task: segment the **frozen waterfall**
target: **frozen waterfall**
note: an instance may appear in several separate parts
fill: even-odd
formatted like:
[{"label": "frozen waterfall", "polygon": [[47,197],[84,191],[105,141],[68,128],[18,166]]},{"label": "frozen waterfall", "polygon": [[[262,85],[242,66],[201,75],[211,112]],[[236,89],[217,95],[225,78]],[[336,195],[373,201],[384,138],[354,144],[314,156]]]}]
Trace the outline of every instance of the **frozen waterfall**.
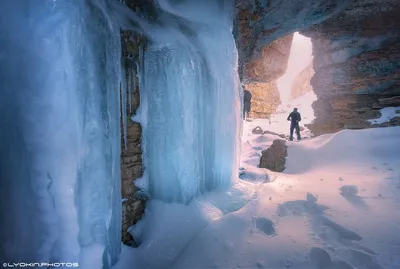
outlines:
[{"label": "frozen waterfall", "polygon": [[0,206],[1,210],[0,251],[1,262],[52,262],[79,263],[81,268],[106,268],[117,261],[120,250],[121,203],[120,192],[120,125],[119,96],[121,47],[119,27],[106,18],[104,1],[1,0],[0,5],[0,135]]},{"label": "frozen waterfall", "polygon": [[191,0],[171,7],[168,1],[158,1],[162,10],[159,15],[159,24],[154,26],[145,24],[141,27],[151,40],[150,46],[145,51],[142,72],[143,84],[140,88],[142,125],[144,132],[144,156],[146,172],[150,185],[150,191],[153,197],[167,201],[187,203],[199,193],[229,186],[237,178],[238,168],[238,147],[240,116],[239,81],[237,73],[237,55],[235,43],[232,33],[232,20],[233,6],[232,1],[199,1]]},{"label": "frozen waterfall", "polygon": [[237,54],[232,31],[233,1],[202,1],[192,0],[168,2],[164,0],[157,2],[157,20],[150,22],[128,10],[115,0],[62,1],[58,0],[0,0],[0,153],[0,207],[2,219],[0,258],[2,262],[79,263],[80,268],[109,268],[117,261],[121,246],[120,127],[121,117],[125,125],[128,118],[120,113],[120,98],[125,103],[131,100],[120,89],[127,85],[122,76],[120,27],[127,27],[145,34],[149,40],[148,46],[142,50],[137,70],[128,72],[139,75],[141,104],[138,117],[143,127],[143,143],[145,175],[149,180],[151,197],[168,201],[186,203],[201,192],[228,187],[237,176],[240,117],[240,91],[237,70]]}]

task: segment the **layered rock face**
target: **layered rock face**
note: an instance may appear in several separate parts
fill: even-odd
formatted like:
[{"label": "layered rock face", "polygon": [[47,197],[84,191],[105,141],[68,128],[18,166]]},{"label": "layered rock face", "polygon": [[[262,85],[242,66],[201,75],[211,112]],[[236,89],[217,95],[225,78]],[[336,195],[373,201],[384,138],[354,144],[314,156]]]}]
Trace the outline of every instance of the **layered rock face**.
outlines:
[{"label": "layered rock face", "polygon": [[[234,33],[236,40],[239,56],[239,71],[242,81],[253,80],[255,79],[260,82],[264,76],[258,76],[254,77],[253,72],[246,70],[255,66],[261,66],[260,61],[271,43],[291,34],[296,31],[310,27],[325,20],[331,16],[343,10],[351,0],[329,0],[331,1],[319,0],[300,1],[292,0],[272,0],[268,1],[252,0],[236,0],[235,10],[236,14],[234,25]],[[264,64],[263,68],[266,74],[270,69],[283,70],[283,74],[286,69],[275,66],[267,66]],[[286,52],[289,53],[291,40]],[[285,41],[280,44],[284,46],[285,48]],[[265,83],[269,80],[263,80]]]},{"label": "layered rock face", "polygon": [[293,36],[293,32],[298,28],[303,28],[307,26],[311,26],[314,22],[318,22],[335,12],[342,1],[331,1],[328,4],[321,0],[308,1],[306,5],[291,0],[281,1],[236,0],[236,18],[234,22],[234,30],[239,56],[239,74],[245,89],[249,91],[252,95],[250,117],[259,118],[268,118],[277,108],[281,102],[276,81],[286,72]]},{"label": "layered rock face", "polygon": [[245,90],[249,91],[251,94],[250,105],[250,111],[248,114],[249,117],[254,118],[269,118],[270,115],[275,112],[280,103],[280,98],[279,91],[277,85],[275,81],[268,83],[261,83],[257,82],[253,83],[243,84]]},{"label": "layered rock face", "polygon": [[315,123],[308,126],[315,135],[330,132],[335,132],[344,128],[360,128],[373,127],[367,120],[381,116],[378,109],[388,106],[400,106],[399,98],[400,92],[400,2],[392,0],[376,1],[355,1],[341,13],[303,32],[307,36],[311,37],[313,45],[315,75],[311,82],[318,99],[313,105],[316,117]]},{"label": "layered rock face", "polygon": [[311,62],[307,67],[298,74],[294,80],[293,80],[289,99],[290,101],[302,96],[309,92],[313,90],[313,88],[311,84],[311,80],[315,73],[314,70],[313,65]]},{"label": "layered rock face", "polygon": [[290,54],[290,50],[293,38],[293,34],[280,38],[274,41],[263,48],[260,53],[258,58],[244,65],[244,82],[270,82],[274,81],[280,77],[284,74],[287,68],[288,60]]},{"label": "layered rock face", "polygon": [[264,47],[260,54],[260,58],[245,65],[244,69],[246,80],[243,81],[244,89],[250,92],[252,97],[250,101],[251,105],[249,116],[253,118],[268,118],[273,113],[274,113],[281,102],[279,91],[276,80],[284,74],[286,70],[293,38],[293,33],[287,36],[279,39]]},{"label": "layered rock face", "polygon": [[[311,84],[319,99],[312,106],[315,110],[316,120],[312,125],[308,126],[315,135],[339,131],[344,128],[360,128],[373,127],[367,120],[380,116],[378,109],[389,106],[399,106],[398,98],[399,94],[400,46],[400,15],[400,2],[395,0],[378,1],[374,0],[322,1],[323,0],[298,1],[284,0],[278,1],[236,0],[235,34],[239,55],[240,75],[244,82],[251,80],[255,77],[259,81],[264,77],[246,69],[250,67],[258,66],[264,49],[275,40],[295,31],[299,31],[312,39],[314,59],[313,64],[315,74],[311,80]],[[399,121],[394,121],[387,124],[394,124]],[[262,69],[268,70],[267,66]]]},{"label": "layered rock face", "polygon": [[145,40],[140,35],[134,35],[129,31],[121,31],[122,39],[122,54],[125,64],[127,85],[129,83],[131,88],[130,97],[128,89],[125,88],[127,99],[121,108],[126,110],[127,119],[126,120],[126,142],[123,134],[124,132],[121,118],[121,180],[121,189],[123,201],[122,208],[122,242],[129,245],[135,245],[131,236],[128,232],[128,228],[137,222],[142,216],[144,212],[145,200],[136,196],[136,188],[134,184],[134,180],[141,177],[143,173],[141,142],[142,132],[140,124],[132,121],[130,116],[134,115],[139,106],[140,102],[138,83],[138,79],[136,75],[136,66],[133,65],[130,59],[134,59],[138,60],[138,56],[140,47],[145,45]]},{"label": "layered rock face", "polygon": [[[140,124],[131,120],[131,118],[136,112],[140,104],[138,73],[136,62],[141,67],[139,51],[145,49],[147,41],[145,37],[127,30],[121,30],[122,56],[122,61],[125,65],[127,86],[126,91],[126,102],[122,104],[122,109],[125,109],[127,117],[126,122],[126,142],[124,139],[123,133],[122,118],[121,122],[121,189],[123,201],[122,208],[122,242],[131,246],[137,246],[132,237],[128,232],[128,228],[133,225],[143,216],[146,203],[146,199],[137,195],[137,190],[134,181],[143,175],[143,167],[141,143],[142,141],[142,130]],[[152,0],[126,0],[124,4],[136,12],[141,14],[150,20],[154,20],[156,12],[154,4]],[[129,94],[128,85],[132,89]]]}]

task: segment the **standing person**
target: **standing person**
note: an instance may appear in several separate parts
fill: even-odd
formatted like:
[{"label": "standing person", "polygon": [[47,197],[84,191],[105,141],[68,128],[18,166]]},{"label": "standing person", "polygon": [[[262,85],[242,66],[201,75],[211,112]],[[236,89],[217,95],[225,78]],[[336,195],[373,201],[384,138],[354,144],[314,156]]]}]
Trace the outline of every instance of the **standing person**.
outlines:
[{"label": "standing person", "polygon": [[289,121],[291,121],[290,130],[290,141],[293,141],[293,135],[294,129],[296,129],[297,139],[300,140],[301,140],[299,123],[301,120],[301,116],[296,107],[294,109],[289,115],[287,119]]},{"label": "standing person", "polygon": [[251,101],[252,95],[248,90],[244,90],[244,120],[247,120],[248,114],[250,112],[251,108]]}]

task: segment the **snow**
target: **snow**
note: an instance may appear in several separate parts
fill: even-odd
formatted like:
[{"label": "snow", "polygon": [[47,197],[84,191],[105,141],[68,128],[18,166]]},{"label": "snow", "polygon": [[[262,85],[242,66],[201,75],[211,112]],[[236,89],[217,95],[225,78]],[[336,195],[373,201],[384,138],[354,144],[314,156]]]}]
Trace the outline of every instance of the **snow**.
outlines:
[{"label": "snow", "polygon": [[400,110],[400,107],[386,107],[381,109],[380,108],[381,117],[377,119],[368,120],[373,124],[381,124],[389,121],[395,117],[397,116],[398,117],[400,116],[400,112],[397,113],[395,112]]},{"label": "snow", "polygon": [[243,134],[243,140],[248,141],[252,136],[251,132],[255,127],[259,126],[264,131],[268,131],[287,136],[289,136],[289,129],[290,125],[287,119],[288,115],[292,112],[293,108],[298,108],[298,110],[301,114],[303,120],[298,124],[305,129],[301,133],[303,138],[307,138],[312,137],[311,132],[303,125],[311,123],[315,118],[313,109],[311,105],[317,98],[314,92],[312,91],[290,102],[286,103],[282,103],[277,109],[276,113],[272,115],[270,120],[266,119],[250,119],[250,121],[244,121],[245,128]]},{"label": "snow", "polygon": [[[400,268],[400,210],[400,154],[392,146],[400,143],[400,127],[381,128],[362,130],[345,130],[335,134],[324,135],[299,142],[288,142],[288,155],[285,172],[279,173],[257,167],[262,150],[268,148],[272,141],[281,138],[272,134],[254,135],[250,132],[258,124],[266,130],[287,132],[287,114],[295,105],[308,118],[304,121],[312,121],[313,115],[307,108],[313,97],[311,93],[305,97],[281,108],[282,114],[275,115],[275,121],[270,125],[267,120],[255,120],[245,123],[241,157],[240,179],[227,192],[217,191],[198,196],[187,205],[166,203],[156,199],[150,201],[144,217],[133,229],[132,235],[142,244],[137,249],[123,248],[120,261],[113,269],[132,268],[172,268],[176,269],[197,268],[280,268],[307,269],[318,268],[331,269]],[[282,121],[284,125],[276,126]]]}]

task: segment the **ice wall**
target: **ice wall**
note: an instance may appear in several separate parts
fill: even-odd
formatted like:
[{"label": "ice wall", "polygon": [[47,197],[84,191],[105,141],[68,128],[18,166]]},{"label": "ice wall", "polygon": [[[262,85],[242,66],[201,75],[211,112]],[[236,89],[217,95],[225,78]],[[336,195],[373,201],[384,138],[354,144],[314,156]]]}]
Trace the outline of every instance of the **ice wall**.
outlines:
[{"label": "ice wall", "polygon": [[119,29],[105,12],[107,2],[103,0],[72,1],[44,0],[1,0],[0,5],[0,73],[0,212],[1,216],[0,243],[0,262],[58,262],[79,263],[81,268],[106,268],[115,262],[120,251],[121,202],[120,193],[120,120],[119,105],[120,63],[121,55]]},{"label": "ice wall", "polygon": [[141,102],[141,113],[144,138],[144,162],[149,180],[151,196],[166,201],[187,203],[199,193],[229,186],[238,175],[238,154],[240,119],[240,91],[237,70],[237,53],[232,32],[233,1],[208,1],[186,0],[172,6],[169,1],[159,0],[158,24],[150,26],[141,22],[142,29],[150,39],[150,45],[146,48],[140,75],[143,81],[140,88]]},{"label": "ice wall", "polygon": [[[120,96],[120,86],[125,87],[121,67],[120,27],[131,27],[146,34],[150,40],[149,46],[142,51],[138,65],[141,99],[141,120],[144,130],[144,143],[145,165],[153,197],[167,201],[188,202],[199,193],[229,186],[237,175],[240,116],[240,92],[237,74],[237,55],[232,32],[233,1],[206,1],[186,0],[173,5],[166,1],[159,1],[157,23],[145,21],[114,0],[63,1],[59,0],[1,0],[0,6],[0,213],[2,217],[0,233],[0,262],[79,263],[80,268],[107,268],[116,262],[120,249],[121,204],[120,191],[120,100],[129,101],[125,95]],[[123,123],[128,119],[122,114]]]}]

